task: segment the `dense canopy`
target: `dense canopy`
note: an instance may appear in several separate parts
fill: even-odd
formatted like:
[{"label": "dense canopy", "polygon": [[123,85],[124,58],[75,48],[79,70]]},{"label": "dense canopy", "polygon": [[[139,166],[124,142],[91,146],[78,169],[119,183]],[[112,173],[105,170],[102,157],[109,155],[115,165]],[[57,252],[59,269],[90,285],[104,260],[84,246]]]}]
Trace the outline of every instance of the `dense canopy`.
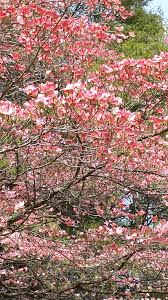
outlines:
[{"label": "dense canopy", "polygon": [[[124,20],[133,14],[122,6],[119,0],[94,0],[76,1],[56,0],[32,1],[6,0],[1,2],[0,11],[0,68],[1,72],[0,81],[0,231],[1,238],[0,251],[0,287],[2,299],[22,300],[43,299],[64,299],[68,300],[85,299],[109,300],[124,299],[166,299],[168,295],[168,191],[168,139],[168,53],[164,52],[149,59],[138,59],[124,58],[115,50],[117,44],[133,36],[132,32],[125,36],[120,26],[115,26],[112,31],[109,23]],[[99,23],[92,17],[97,11],[99,15]]]}]

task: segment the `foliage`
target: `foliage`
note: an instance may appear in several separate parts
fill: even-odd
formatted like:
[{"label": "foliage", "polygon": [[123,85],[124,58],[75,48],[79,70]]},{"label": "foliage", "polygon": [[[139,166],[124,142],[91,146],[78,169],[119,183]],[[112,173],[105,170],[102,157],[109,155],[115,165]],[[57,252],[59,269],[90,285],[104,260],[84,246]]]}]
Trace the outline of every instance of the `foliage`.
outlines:
[{"label": "foliage", "polygon": [[131,9],[142,8],[148,5],[152,0],[122,0],[121,2],[123,6],[127,8],[127,9]]},{"label": "foliage", "polygon": [[[121,299],[166,299],[168,270],[167,266],[168,202],[168,161],[166,136],[168,132],[167,98],[168,80],[168,53],[162,53],[150,59],[124,59],[108,46],[129,38],[117,29],[111,34],[107,22],[128,18],[131,13],[121,6],[119,0],[69,1],[29,1],[10,0],[1,2],[0,15],[1,36],[0,53],[0,68],[1,72],[0,85],[0,127],[0,188],[1,200],[0,204],[1,264],[1,298],[14,300],[49,299],[85,299],[112,300]],[[99,13],[101,22],[95,22],[91,16],[101,4],[103,8]]]},{"label": "foliage", "polygon": [[162,51],[166,51],[167,47],[164,42],[165,32],[166,34],[166,29],[161,16],[158,11],[158,14],[146,11],[144,7],[144,1],[130,1],[130,3],[126,1],[122,3],[127,7],[131,7],[134,8],[134,15],[124,21],[125,25],[124,32],[133,32],[135,36],[134,35],[132,39],[126,40],[118,47],[119,51],[125,54],[125,56],[130,57],[139,58],[143,57],[148,58],[152,57],[154,55],[158,54]]}]

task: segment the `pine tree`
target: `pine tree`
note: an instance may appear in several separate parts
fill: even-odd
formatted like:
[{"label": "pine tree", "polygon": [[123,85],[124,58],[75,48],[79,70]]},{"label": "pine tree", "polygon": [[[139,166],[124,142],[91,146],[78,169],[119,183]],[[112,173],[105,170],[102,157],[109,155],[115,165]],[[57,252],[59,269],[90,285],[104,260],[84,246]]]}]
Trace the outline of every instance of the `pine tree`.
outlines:
[{"label": "pine tree", "polygon": [[154,13],[146,11],[145,6],[152,0],[123,0],[122,2],[125,7],[129,9],[133,9],[135,14],[124,21],[124,27],[125,33],[134,32],[135,37],[127,40],[118,46],[118,50],[124,53],[126,57],[141,58],[149,58],[155,55],[160,53],[162,51],[167,51],[167,47],[164,42],[165,30],[163,19],[160,12]]}]

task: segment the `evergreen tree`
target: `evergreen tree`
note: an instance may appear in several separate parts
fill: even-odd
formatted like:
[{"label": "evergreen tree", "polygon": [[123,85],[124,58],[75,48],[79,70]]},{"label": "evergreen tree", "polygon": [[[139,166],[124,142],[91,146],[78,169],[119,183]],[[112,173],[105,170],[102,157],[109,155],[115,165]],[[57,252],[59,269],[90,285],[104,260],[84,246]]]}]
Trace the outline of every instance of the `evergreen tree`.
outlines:
[{"label": "evergreen tree", "polygon": [[141,8],[147,5],[152,1],[150,0],[123,0],[121,1],[123,6],[126,6],[124,7],[131,9],[129,8],[133,9],[138,7],[142,7]]},{"label": "evergreen tree", "polygon": [[126,40],[118,46],[118,50],[124,53],[126,57],[141,58],[141,57],[148,58],[160,53],[162,51],[167,51],[167,47],[164,42],[165,31],[166,31],[164,24],[163,19],[160,13],[161,12],[155,13],[145,11],[145,6],[152,0],[122,0],[123,5],[129,9],[133,9],[135,14],[124,21],[124,33],[133,32],[135,33],[135,37],[131,39]]}]

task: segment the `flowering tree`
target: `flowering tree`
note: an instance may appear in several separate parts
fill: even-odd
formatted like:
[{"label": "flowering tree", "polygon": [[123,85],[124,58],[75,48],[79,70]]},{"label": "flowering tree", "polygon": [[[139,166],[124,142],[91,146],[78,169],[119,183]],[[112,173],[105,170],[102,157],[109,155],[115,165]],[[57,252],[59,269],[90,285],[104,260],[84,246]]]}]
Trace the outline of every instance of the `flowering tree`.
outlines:
[{"label": "flowering tree", "polygon": [[[0,173],[1,213],[0,217],[1,251],[1,277],[0,282],[2,299],[109,299],[164,299],[168,296],[167,269],[168,200],[167,187],[168,163],[166,134],[168,130],[167,103],[168,75],[168,54],[164,53],[151,59],[145,60],[122,59],[109,45],[118,43],[127,38],[116,25],[114,32],[109,31],[108,22],[127,18],[132,13],[125,10],[121,5],[119,0],[89,1],[31,1],[7,0],[1,1],[0,14],[1,37],[0,52],[0,123]],[[92,16],[98,11],[101,22],[94,22]]]}]

